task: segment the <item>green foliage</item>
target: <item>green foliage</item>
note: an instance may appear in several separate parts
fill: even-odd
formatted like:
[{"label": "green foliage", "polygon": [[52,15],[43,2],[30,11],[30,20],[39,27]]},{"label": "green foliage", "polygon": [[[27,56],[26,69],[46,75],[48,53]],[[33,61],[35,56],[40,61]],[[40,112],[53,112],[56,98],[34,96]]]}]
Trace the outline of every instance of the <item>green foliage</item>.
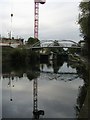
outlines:
[{"label": "green foliage", "polygon": [[32,37],[31,37],[29,38],[28,39],[27,44],[32,45],[39,41],[39,40]]},{"label": "green foliage", "polygon": [[27,74],[27,76],[30,81],[37,78],[40,74],[39,72],[34,72],[36,71],[32,72],[34,71],[28,71]]},{"label": "green foliage", "polygon": [[80,24],[80,28],[81,34],[83,37],[85,41],[86,53],[89,54],[88,51],[89,53],[90,41],[90,1],[88,2],[86,2],[82,1],[79,6],[79,7],[81,11],[81,14],[80,12],[79,17],[78,24]]},{"label": "green foliage", "polygon": [[81,11],[81,14],[79,14],[79,19],[78,23],[80,24],[80,29],[83,36],[90,36],[90,25],[89,27],[90,23],[90,1],[88,2],[81,2],[79,6]]},{"label": "green foliage", "polygon": [[2,63],[6,62],[5,61],[9,62],[11,53],[13,50],[13,48],[8,46],[6,47],[7,46],[2,46]]},{"label": "green foliage", "polygon": [[72,54],[76,53],[74,52],[76,51],[72,48],[68,48],[68,52]]},{"label": "green foliage", "polygon": [[33,63],[38,62],[39,58],[39,53],[34,51],[28,50],[27,57],[26,56],[26,61],[28,61],[30,63],[35,64]]},{"label": "green foliage", "polygon": [[84,36],[88,35],[89,31],[88,26],[88,16],[85,17],[81,18],[80,17],[79,23],[81,28],[80,29],[80,30],[82,34],[82,36]]},{"label": "green foliage", "polygon": [[88,13],[89,8],[90,10],[89,2],[82,1],[79,6],[81,10],[83,16],[84,15],[87,13]]},{"label": "green foliage", "polygon": [[27,52],[23,49],[14,49],[11,54],[10,57],[11,57],[11,61],[14,65],[23,64],[25,63],[26,53]]}]

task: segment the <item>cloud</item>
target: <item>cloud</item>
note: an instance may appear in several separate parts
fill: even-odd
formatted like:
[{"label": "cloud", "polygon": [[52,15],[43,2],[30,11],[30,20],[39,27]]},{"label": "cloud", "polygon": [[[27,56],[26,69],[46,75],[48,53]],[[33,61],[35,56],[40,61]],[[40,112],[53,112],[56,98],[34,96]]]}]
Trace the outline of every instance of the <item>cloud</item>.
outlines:
[{"label": "cloud", "polygon": [[[56,39],[54,38],[61,39],[59,38],[63,39],[63,36],[65,39],[69,39],[70,38],[75,40],[79,40],[81,39],[79,35],[80,34],[78,26],[76,23],[76,22],[78,19],[78,13],[79,15],[78,7],[80,0],[75,0],[77,1],[72,2],[72,0],[68,0],[67,2],[58,0],[47,0],[46,3],[47,4],[41,5],[40,3],[39,8],[39,38],[42,39]],[[0,8],[2,9],[2,13],[0,10],[0,22],[1,20],[0,26],[2,26],[2,34],[3,36],[7,36],[7,34],[11,29],[11,21],[10,14],[13,13],[13,23],[12,21],[13,34],[16,38],[17,34],[19,36],[21,36],[27,40],[28,38],[29,37],[34,35],[34,4],[33,0],[13,0],[13,3],[12,0],[1,0],[0,3]]]},{"label": "cloud", "polygon": [[[41,11],[43,10],[39,11],[41,12],[40,16],[41,14],[40,19],[40,31],[38,32],[43,33],[45,33],[43,34],[49,37],[49,39],[52,39],[56,37],[58,39],[62,38],[63,40],[63,35],[65,39],[69,39],[69,38],[77,40],[81,38],[79,36],[80,32],[79,34],[79,29],[77,24],[78,16],[78,4],[76,3],[67,3],[69,2],[63,3],[58,2],[60,3],[55,2],[57,3],[51,4],[46,5],[47,13],[45,11],[42,13]],[[53,9],[51,10],[51,12],[49,8]],[[41,34],[41,38],[43,37]],[[44,21],[43,19],[44,17]],[[48,34],[45,34],[46,33]],[[55,37],[54,36],[55,34]],[[50,37],[51,35],[51,38]]]}]

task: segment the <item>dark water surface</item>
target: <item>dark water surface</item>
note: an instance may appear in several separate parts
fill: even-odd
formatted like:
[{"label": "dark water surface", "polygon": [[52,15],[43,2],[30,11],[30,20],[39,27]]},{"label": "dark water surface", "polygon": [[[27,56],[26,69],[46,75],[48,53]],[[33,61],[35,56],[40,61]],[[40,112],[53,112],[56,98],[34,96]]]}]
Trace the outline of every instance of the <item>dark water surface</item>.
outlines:
[{"label": "dark water surface", "polygon": [[[43,118],[75,118],[76,116],[76,112],[75,107],[77,102],[77,98],[79,93],[79,90],[80,86],[83,86],[84,82],[82,78],[78,75],[76,68],[73,67],[67,64],[69,63],[65,62],[61,63],[63,64],[57,65],[56,65],[51,62],[50,64],[40,64],[39,68],[39,72],[28,70],[25,72],[19,71],[15,72],[15,70],[12,71],[8,73],[3,73],[2,79],[3,84],[2,95],[3,93],[2,99],[3,103],[2,104],[2,114],[3,118],[32,118],[33,116],[33,112],[32,114],[33,108],[33,86],[34,76],[37,80],[38,84],[38,109],[40,110],[44,110],[45,114],[44,114]],[[68,74],[70,73],[76,73],[74,74]]]}]

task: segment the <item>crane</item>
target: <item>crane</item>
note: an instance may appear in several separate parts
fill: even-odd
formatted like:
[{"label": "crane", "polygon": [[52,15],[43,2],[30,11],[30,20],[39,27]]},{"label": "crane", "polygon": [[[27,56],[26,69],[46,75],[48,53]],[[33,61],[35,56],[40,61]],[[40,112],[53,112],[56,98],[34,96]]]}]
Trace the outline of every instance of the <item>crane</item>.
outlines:
[{"label": "crane", "polygon": [[[44,111],[42,110],[38,110],[38,84],[37,79],[38,78],[34,79],[33,84],[33,118],[35,119],[39,119],[40,115],[44,115]],[[42,4],[43,4],[47,1],[45,0],[34,0],[34,38],[37,39],[38,39],[38,31],[39,17],[39,3]]]},{"label": "crane", "polygon": [[38,39],[38,30],[39,18],[39,3],[42,4],[43,4],[47,1],[45,0],[34,0],[34,38]]}]

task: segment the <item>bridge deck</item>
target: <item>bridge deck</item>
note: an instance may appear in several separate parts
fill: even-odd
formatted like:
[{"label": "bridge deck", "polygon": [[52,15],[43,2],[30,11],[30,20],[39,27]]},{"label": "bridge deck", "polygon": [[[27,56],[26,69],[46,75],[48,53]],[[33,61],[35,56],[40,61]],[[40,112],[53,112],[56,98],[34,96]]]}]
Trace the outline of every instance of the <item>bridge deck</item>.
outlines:
[{"label": "bridge deck", "polygon": [[37,49],[50,48],[70,48],[77,49],[81,49],[81,47],[76,46],[72,47],[62,46],[48,46],[50,47],[46,46],[39,46],[37,47],[29,47],[26,49]]}]

